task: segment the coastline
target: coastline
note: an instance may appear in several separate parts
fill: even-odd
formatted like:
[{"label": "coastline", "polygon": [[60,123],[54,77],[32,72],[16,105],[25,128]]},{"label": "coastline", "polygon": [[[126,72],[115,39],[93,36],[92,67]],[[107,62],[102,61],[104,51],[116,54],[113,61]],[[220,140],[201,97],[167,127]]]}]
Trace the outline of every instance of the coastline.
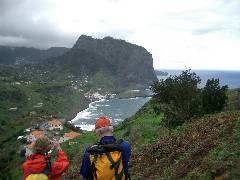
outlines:
[{"label": "coastline", "polygon": [[81,125],[77,125],[73,122],[77,121],[79,116],[87,116],[88,114],[88,109],[92,107],[94,103],[101,102],[101,101],[105,101],[108,99],[102,98],[100,99],[95,99],[94,101],[90,101],[90,103],[83,109],[79,109],[75,116],[69,120],[68,121],[69,123],[75,127],[80,129],[84,131],[92,131],[94,129],[94,125],[88,124],[83,123],[85,122],[81,122]]},{"label": "coastline", "polygon": [[69,112],[66,118],[66,122],[68,122],[75,118],[79,112],[80,112],[88,108],[90,103],[91,103],[90,99],[86,99],[86,101],[83,101],[81,102],[77,105],[73,106],[72,111]]},{"label": "coastline", "polygon": [[94,128],[94,124],[96,119],[101,116],[106,116],[110,118],[115,125],[123,121],[127,118],[131,116],[143,105],[152,97],[140,97],[136,96],[138,97],[123,98],[119,99],[120,98],[103,99],[99,99],[95,101],[93,101],[89,104],[88,108],[78,112],[76,116],[71,120],[68,122],[71,124],[75,127],[76,127],[83,130],[84,131],[92,131]]},{"label": "coastline", "polygon": [[152,97],[153,94],[152,93],[150,89],[137,89],[135,90],[130,90],[122,92],[118,94],[117,94],[115,98],[122,99],[136,98],[139,97]]}]

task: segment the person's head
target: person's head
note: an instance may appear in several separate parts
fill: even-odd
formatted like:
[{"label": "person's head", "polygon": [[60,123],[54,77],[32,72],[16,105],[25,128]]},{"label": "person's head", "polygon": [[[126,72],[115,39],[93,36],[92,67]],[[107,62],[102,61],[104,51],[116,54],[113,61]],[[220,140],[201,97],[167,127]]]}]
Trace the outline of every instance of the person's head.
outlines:
[{"label": "person's head", "polygon": [[109,136],[113,135],[113,127],[111,122],[108,118],[103,116],[96,120],[95,127],[95,131],[97,135],[97,136],[101,137],[105,136]]},{"label": "person's head", "polygon": [[52,147],[52,143],[50,141],[47,137],[40,137],[42,138],[38,138],[35,143],[33,149],[34,153],[38,154],[42,154],[43,155],[48,152],[49,152]]}]

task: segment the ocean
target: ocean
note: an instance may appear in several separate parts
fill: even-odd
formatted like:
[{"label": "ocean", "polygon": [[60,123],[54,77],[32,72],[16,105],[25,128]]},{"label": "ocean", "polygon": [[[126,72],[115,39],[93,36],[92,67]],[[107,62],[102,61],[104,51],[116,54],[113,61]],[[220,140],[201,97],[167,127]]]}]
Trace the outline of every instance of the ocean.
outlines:
[{"label": "ocean", "polygon": [[[213,70],[191,70],[191,72],[195,72],[201,79],[202,80],[200,86],[200,87],[204,87],[206,83],[207,80],[213,78],[218,78],[222,86],[225,85],[229,85],[227,86],[231,89],[237,88],[240,88],[240,70],[238,71],[229,71],[217,70],[219,71]],[[182,70],[162,70],[163,72],[167,72],[168,74],[168,76],[163,76],[158,76],[159,79],[165,79],[169,76],[171,75],[177,75],[181,74]]]},{"label": "ocean", "polygon": [[[114,125],[115,125],[127,118],[135,114],[146,102],[150,100],[150,97],[143,97],[139,98],[119,99],[116,98],[110,99],[103,99],[90,103],[88,108],[78,113],[76,117],[71,121],[75,126],[79,127],[84,130],[90,131],[94,129],[94,124],[97,118],[101,116],[106,116],[111,119]],[[240,71],[221,71],[199,70],[193,70],[190,72],[195,72],[202,80],[200,87],[204,87],[207,79],[215,78],[219,78],[221,85],[228,85],[229,88],[240,88]],[[159,79],[165,79],[171,75],[179,75],[183,70],[163,70],[164,72],[168,72],[168,76],[158,76]]]},{"label": "ocean", "polygon": [[119,99],[115,98],[111,99],[101,99],[101,100],[90,103],[88,108],[78,113],[76,117],[72,120],[71,121],[76,127],[80,127],[83,131],[84,130],[90,131],[94,129],[94,126],[96,119],[102,116],[106,116],[111,119],[113,124],[115,125],[136,113],[146,102],[150,100],[150,97],[136,97],[138,98]]}]

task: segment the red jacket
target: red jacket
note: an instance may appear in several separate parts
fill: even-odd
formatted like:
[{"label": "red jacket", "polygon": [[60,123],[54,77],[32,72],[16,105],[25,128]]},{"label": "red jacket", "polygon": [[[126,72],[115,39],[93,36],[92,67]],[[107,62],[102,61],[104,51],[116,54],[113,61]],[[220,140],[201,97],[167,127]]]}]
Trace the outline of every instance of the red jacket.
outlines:
[{"label": "red jacket", "polygon": [[[27,158],[25,162],[22,166],[23,171],[24,175],[24,179],[26,179],[28,175],[32,174],[30,173],[35,173],[35,174],[43,172],[45,167],[46,167],[46,163],[45,156],[43,155],[37,154],[33,154],[28,157]],[[69,165],[69,162],[67,156],[63,150],[59,150],[58,153],[58,157],[57,161],[53,162],[50,174],[47,176],[52,180],[60,180],[62,175],[67,169]]]}]

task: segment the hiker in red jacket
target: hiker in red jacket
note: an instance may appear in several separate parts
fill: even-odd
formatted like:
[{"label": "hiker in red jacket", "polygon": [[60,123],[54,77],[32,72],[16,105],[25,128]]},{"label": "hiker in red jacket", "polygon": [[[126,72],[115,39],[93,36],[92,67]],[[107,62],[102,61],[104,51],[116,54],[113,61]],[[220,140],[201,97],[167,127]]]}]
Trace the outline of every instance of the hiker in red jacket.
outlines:
[{"label": "hiker in red jacket", "polygon": [[46,175],[45,179],[58,180],[60,180],[62,175],[67,169],[69,165],[68,157],[67,156],[60,146],[59,143],[55,143],[54,146],[58,151],[58,157],[57,161],[51,162],[51,158],[47,153],[51,150],[52,146],[48,138],[44,137],[37,139],[33,148],[34,152],[32,155],[28,156],[22,167],[24,175],[24,179],[26,179],[32,176],[39,176],[41,173],[41,177]]}]

